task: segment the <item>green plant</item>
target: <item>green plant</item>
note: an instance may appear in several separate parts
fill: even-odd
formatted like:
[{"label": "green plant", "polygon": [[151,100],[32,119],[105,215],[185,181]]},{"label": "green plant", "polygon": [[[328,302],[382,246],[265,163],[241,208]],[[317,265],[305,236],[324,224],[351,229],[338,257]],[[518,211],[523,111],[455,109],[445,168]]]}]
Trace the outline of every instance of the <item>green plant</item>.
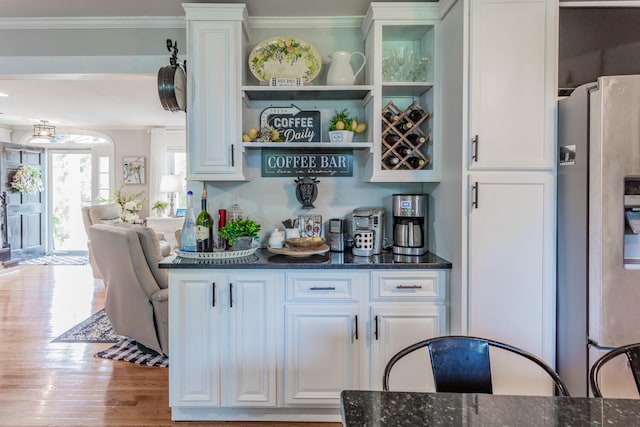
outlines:
[{"label": "green plant", "polygon": [[21,166],[14,174],[11,180],[11,187],[23,194],[34,194],[43,190],[43,182],[42,182],[40,170],[29,166]]},{"label": "green plant", "polygon": [[169,203],[165,201],[157,201],[152,205],[152,209],[155,210],[161,210],[166,209],[169,205]]},{"label": "green plant", "polygon": [[258,233],[260,230],[260,225],[253,220],[249,219],[240,219],[229,222],[219,230],[219,236],[227,240],[230,245],[234,245],[238,237],[250,237],[255,240],[259,237]]},{"label": "green plant", "polygon": [[329,122],[329,131],[344,130],[360,133],[366,129],[366,124],[358,121],[357,117],[351,116],[346,108],[339,110],[341,111],[336,110],[334,116],[332,116]]}]

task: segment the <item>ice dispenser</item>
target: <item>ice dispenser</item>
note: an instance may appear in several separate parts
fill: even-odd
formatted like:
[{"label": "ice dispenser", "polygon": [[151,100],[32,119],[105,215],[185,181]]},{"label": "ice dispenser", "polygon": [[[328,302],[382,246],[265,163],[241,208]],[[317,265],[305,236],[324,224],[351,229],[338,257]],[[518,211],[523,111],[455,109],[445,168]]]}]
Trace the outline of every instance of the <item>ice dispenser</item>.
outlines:
[{"label": "ice dispenser", "polygon": [[640,177],[625,177],[624,188],[624,213],[625,217],[624,238],[624,263],[626,268],[640,269]]}]

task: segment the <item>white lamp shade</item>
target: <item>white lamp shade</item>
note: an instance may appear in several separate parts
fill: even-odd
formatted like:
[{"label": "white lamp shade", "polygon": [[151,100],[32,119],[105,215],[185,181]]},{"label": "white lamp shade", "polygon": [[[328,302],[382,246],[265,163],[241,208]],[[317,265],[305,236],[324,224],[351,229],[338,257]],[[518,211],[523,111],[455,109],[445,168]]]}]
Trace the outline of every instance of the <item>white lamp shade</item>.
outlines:
[{"label": "white lamp shade", "polygon": [[161,178],[159,192],[165,193],[182,192],[184,185],[184,180],[181,175],[163,175]]}]

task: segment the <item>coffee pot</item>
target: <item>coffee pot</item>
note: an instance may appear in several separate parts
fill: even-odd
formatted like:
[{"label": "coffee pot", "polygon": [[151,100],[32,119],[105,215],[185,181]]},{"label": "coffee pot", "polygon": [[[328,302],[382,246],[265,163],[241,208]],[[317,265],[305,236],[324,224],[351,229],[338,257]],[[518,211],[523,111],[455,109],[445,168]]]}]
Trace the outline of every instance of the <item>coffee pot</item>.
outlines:
[{"label": "coffee pot", "polygon": [[[366,62],[366,58],[364,54],[360,52],[355,52],[351,53],[346,51],[336,51],[329,56],[331,64],[327,74],[327,85],[353,85],[358,75],[363,69]],[[354,73],[352,68],[351,61],[353,55],[361,55],[363,62],[359,69]]]}]

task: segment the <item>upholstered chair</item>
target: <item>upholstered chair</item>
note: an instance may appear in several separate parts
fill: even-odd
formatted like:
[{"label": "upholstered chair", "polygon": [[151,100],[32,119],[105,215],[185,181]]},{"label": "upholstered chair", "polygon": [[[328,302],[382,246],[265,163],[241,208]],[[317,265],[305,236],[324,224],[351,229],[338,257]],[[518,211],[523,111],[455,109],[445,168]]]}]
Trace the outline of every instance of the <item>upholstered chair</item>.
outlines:
[{"label": "upholstered chair", "polygon": [[166,270],[157,267],[163,258],[157,234],[150,228],[141,226],[131,227],[123,227],[117,224],[98,224],[90,226],[89,235],[96,262],[106,285],[106,296],[105,309],[116,333],[132,338],[141,344],[160,353],[168,354],[168,275]]},{"label": "upholstered chair", "polygon": [[[95,224],[115,224],[126,227],[131,227],[132,225],[124,222],[119,218],[122,211],[121,205],[115,203],[99,204],[82,207],[82,216],[85,229],[87,236],[89,236],[89,228]],[[90,261],[94,278],[99,279],[103,279],[102,275],[95,260],[91,245],[90,238],[87,243]],[[160,242],[160,246],[163,256],[168,256],[171,252],[171,245],[166,240],[163,233],[157,233]]]}]

